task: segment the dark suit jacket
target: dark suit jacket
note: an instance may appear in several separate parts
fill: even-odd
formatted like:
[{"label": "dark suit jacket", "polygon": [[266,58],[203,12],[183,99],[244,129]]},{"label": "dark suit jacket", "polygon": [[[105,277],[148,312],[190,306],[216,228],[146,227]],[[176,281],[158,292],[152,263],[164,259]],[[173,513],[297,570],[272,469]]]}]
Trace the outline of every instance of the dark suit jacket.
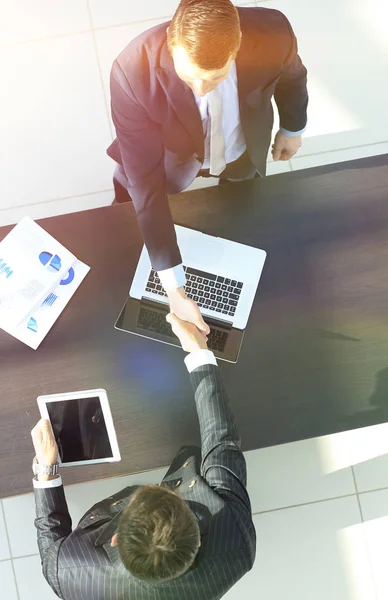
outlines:
[{"label": "dark suit jacket", "polygon": [[[204,136],[199,112],[191,89],[177,76],[166,42],[167,22],[147,31],[132,41],[113,63],[111,75],[111,93],[112,115],[118,137],[108,149],[108,154],[123,166],[128,182],[128,191],[134,203],[141,232],[154,268],[161,270],[180,264],[181,260],[166,193],[177,193],[189,185],[198,173],[204,157]],[[306,126],[308,97],[306,86],[306,70],[297,53],[297,42],[289,22],[280,11],[264,8],[239,8],[242,36],[242,42],[236,61],[241,121],[250,158],[260,174],[264,176],[273,122],[271,99],[274,94],[280,116],[280,125],[290,131],[300,131]]]},{"label": "dark suit jacket", "polygon": [[217,367],[206,365],[195,370],[191,375],[200,426],[202,448],[182,447],[162,482],[178,490],[197,517],[201,533],[201,546],[193,567],[185,574],[176,580],[158,585],[142,583],[131,576],[121,562],[117,548],[110,547],[111,538],[116,532],[120,516],[136,487],[129,488],[97,504],[84,516],[73,532],[62,485],[56,488],[35,489],[38,541],[44,576],[58,596],[67,600],[217,600],[254,565],[256,536],[251,514],[251,505],[246,489],[246,466],[234,420],[229,407]]}]

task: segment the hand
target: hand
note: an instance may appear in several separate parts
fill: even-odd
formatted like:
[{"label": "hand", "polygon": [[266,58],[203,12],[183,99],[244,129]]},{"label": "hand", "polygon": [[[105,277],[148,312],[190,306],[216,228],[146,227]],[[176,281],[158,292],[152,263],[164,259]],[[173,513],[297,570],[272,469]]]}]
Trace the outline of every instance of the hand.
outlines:
[{"label": "hand", "polygon": [[272,152],[273,160],[276,161],[280,160],[285,161],[290,159],[298,151],[302,144],[301,136],[290,137],[286,135],[279,130],[276,135],[272,147]]},{"label": "hand", "polygon": [[166,317],[166,321],[171,324],[172,330],[179,339],[183,349],[187,352],[192,352],[201,349],[207,349],[207,337],[193,324],[180,319],[175,315],[170,313]]},{"label": "hand", "polygon": [[170,311],[182,320],[193,324],[202,332],[207,335],[210,331],[209,326],[204,321],[197,305],[194,301],[187,297],[182,286],[176,290],[171,290],[167,292],[170,304]]},{"label": "hand", "polygon": [[32,430],[31,434],[36,456],[40,464],[49,465],[55,464],[58,460],[58,449],[56,441],[53,435],[49,421],[44,419],[41,419]]}]

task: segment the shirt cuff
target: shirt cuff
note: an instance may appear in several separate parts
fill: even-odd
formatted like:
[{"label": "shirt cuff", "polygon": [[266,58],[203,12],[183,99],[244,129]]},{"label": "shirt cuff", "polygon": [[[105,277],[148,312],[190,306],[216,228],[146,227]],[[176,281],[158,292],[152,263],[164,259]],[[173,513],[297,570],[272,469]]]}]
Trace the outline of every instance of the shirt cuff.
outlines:
[{"label": "shirt cuff", "polygon": [[217,366],[217,362],[215,357],[212,351],[205,349],[201,349],[187,355],[184,360],[184,361],[189,372],[190,373],[195,369],[199,367],[204,365],[211,364]]},{"label": "shirt cuff", "polygon": [[54,479],[46,481],[42,480],[37,480],[34,476],[33,480],[33,484],[34,488],[49,488],[58,487],[62,485],[62,479],[60,475],[56,475],[58,476]]},{"label": "shirt cuff", "polygon": [[280,132],[289,137],[296,137],[302,135],[305,131],[307,127],[307,126],[302,129],[302,130],[295,132],[293,132],[283,128],[284,127],[280,127]]},{"label": "shirt cuff", "polygon": [[176,289],[185,286],[186,280],[184,269],[182,264],[157,272],[163,287],[166,291]]}]

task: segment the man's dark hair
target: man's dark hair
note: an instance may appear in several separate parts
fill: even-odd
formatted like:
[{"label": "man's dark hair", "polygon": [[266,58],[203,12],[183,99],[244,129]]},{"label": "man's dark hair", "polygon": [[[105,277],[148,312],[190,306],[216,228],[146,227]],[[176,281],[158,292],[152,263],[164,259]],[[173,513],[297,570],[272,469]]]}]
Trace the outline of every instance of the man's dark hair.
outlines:
[{"label": "man's dark hair", "polygon": [[162,583],[176,578],[184,574],[192,565],[197,554],[200,543],[200,532],[197,520],[187,504],[180,496],[166,486],[146,485],[136,490],[120,519],[118,529],[118,548],[121,559],[125,567],[132,575],[145,582],[152,583]]},{"label": "man's dark hair", "polygon": [[192,63],[204,70],[214,70],[223,68],[231,57],[235,57],[240,46],[240,22],[238,12],[230,0],[181,0],[169,27],[167,34],[167,41],[171,53],[175,46],[180,45],[185,49]]}]

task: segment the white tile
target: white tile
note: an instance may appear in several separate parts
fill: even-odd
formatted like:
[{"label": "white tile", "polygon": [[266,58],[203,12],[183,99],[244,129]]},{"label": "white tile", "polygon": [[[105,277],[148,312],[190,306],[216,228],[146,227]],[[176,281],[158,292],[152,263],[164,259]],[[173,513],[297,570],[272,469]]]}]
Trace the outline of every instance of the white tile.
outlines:
[{"label": "white tile", "polygon": [[319,154],[315,154],[304,156],[297,155],[291,159],[292,170],[298,170],[346,161],[384,154],[388,153],[388,141],[382,143],[344,149],[331,152],[326,152]]},{"label": "white tile", "polygon": [[266,174],[267,176],[279,174],[289,172],[291,169],[290,165],[290,161],[269,161],[267,164],[267,170]]},{"label": "white tile", "polygon": [[0,126],[2,141],[0,148],[0,209],[92,193],[108,189],[112,186],[113,164],[105,152],[112,139],[109,129],[109,124],[92,34],[85,33],[12,47],[12,53],[0,49],[0,71],[2,75],[2,84],[0,90]]},{"label": "white tile", "polygon": [[[375,143],[388,140],[388,80],[380,75],[388,71],[388,46],[385,27],[388,15],[388,6],[385,0],[341,0],[327,0],[319,10],[319,27],[317,27],[317,3],[303,0],[277,0],[269,2],[260,2],[259,6],[266,6],[278,9],[286,14],[298,38],[299,52],[308,70],[308,87],[310,96],[308,129],[304,135],[304,143],[298,155],[312,154]],[[328,31],[330,39],[328,44]]]},{"label": "white tile", "polygon": [[[14,565],[18,590],[19,592],[19,600],[47,600],[57,600],[58,596],[54,592],[44,578],[41,569],[41,561],[39,555],[23,558],[21,558],[14,560]],[[31,595],[33,589],[33,598]]]},{"label": "white tile", "polygon": [[133,39],[145,31],[164,21],[164,19],[155,19],[126,25],[99,30],[95,32],[96,41],[104,86],[106,97],[110,103],[110,98],[109,83],[111,67],[114,60]]},{"label": "white tile", "polygon": [[218,178],[210,177],[197,177],[193,182],[185,191],[189,191],[211,187],[217,186],[219,181]]},{"label": "white tile", "polygon": [[4,561],[0,563],[0,586],[2,597],[8,600],[18,600],[18,598],[12,565],[11,561]]},{"label": "white tile", "polygon": [[59,200],[50,201],[45,203],[36,204],[32,205],[0,210],[0,226],[17,223],[26,215],[33,219],[38,219],[76,212],[110,205],[114,198],[114,191],[113,189],[93,194]]},{"label": "white tile", "polygon": [[[361,492],[380,489],[383,488],[388,488],[388,459],[387,448],[381,451],[381,456],[356,465],[355,465],[354,470],[358,491]],[[385,447],[387,444],[387,440],[385,440]]]},{"label": "white tile", "polygon": [[257,552],[255,565],[252,570],[225,595],[225,600],[239,600],[243,598],[263,598],[274,600],[368,600],[374,599],[374,590],[356,497],[350,497],[254,516],[257,533]]},{"label": "white tile", "polygon": [[148,0],[145,2],[136,2],[129,0],[94,0],[90,0],[90,4],[93,24],[95,28],[111,26],[164,17],[166,21],[171,18],[179,4],[179,0]]},{"label": "white tile", "polygon": [[0,499],[0,561],[10,558],[10,552],[5,524],[3,514],[2,505],[1,507],[2,502]]},{"label": "white tile", "polygon": [[0,45],[29,41],[35,39],[60,35],[86,30],[90,28],[90,20],[87,8],[87,0],[52,0],[17,0],[0,0]]},{"label": "white tile", "polygon": [[245,453],[248,471],[248,489],[251,499],[253,512],[259,512],[337,497],[355,493],[355,487],[350,467],[332,472],[326,472],[324,463],[318,439],[311,439],[252,451]]},{"label": "white tile", "polygon": [[30,555],[38,552],[36,529],[34,525],[35,513],[35,504],[33,494],[24,494],[26,495],[17,496],[1,500],[3,504],[9,537],[12,557],[17,557]]},{"label": "white tile", "polygon": [[388,490],[359,495],[360,499],[364,521],[363,527],[366,538],[373,574],[377,591],[377,600],[386,600],[388,597],[388,577],[387,566],[388,544]]},{"label": "white tile", "polygon": [[316,440],[319,445],[325,471],[331,472],[351,466],[353,466],[358,492],[363,492],[388,487],[388,423],[383,423],[378,425],[357,429],[326,437]]}]

